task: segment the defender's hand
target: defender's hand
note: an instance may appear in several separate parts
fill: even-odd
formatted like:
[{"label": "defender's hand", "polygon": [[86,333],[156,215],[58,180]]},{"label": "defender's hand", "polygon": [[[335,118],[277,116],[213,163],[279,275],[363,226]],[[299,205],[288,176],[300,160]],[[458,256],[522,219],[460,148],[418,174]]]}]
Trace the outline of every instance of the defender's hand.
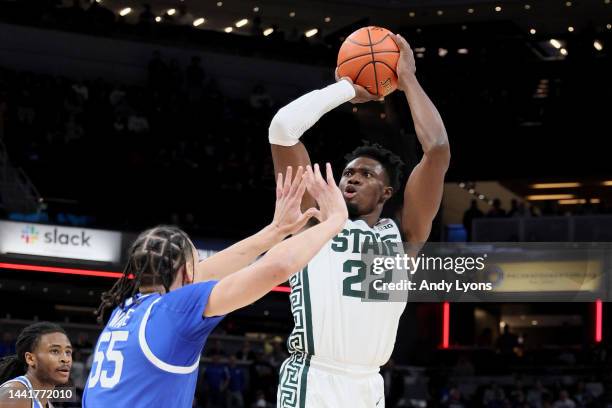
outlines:
[{"label": "defender's hand", "polygon": [[331,166],[328,162],[326,165],[326,180],[322,177],[318,163],[314,165],[314,170],[308,165],[304,177],[306,183],[306,187],[309,193],[316,201],[319,206],[319,213],[315,215],[320,221],[334,220],[341,228],[345,223],[348,218],[348,212],[347,207],[341,192],[334,179]]},{"label": "defender's hand", "polygon": [[292,178],[292,167],[288,165],[286,174],[284,178],[282,173],[278,173],[276,188],[276,206],[272,225],[277,228],[285,236],[295,234],[303,228],[310,218],[311,218],[319,213],[315,208],[311,208],[303,213],[300,208],[303,195],[306,189],[306,180],[303,179],[304,170],[301,165],[297,171],[295,178]]}]

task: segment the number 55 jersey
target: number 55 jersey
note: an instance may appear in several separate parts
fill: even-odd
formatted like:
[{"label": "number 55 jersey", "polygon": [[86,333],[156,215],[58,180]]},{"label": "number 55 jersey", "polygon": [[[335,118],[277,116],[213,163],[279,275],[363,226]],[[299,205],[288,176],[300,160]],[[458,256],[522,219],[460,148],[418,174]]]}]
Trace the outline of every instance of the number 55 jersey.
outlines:
[{"label": "number 55 jersey", "polygon": [[117,307],[112,313],[96,344],[93,363],[84,391],[82,402],[83,408],[110,407],[114,408],[156,406],[191,407],[194,396],[201,353],[208,336],[224,316],[207,318],[203,315],[210,293],[216,282],[210,281],[185,286],[163,295],[156,293],[144,295],[138,294],[124,302],[123,307]]}]

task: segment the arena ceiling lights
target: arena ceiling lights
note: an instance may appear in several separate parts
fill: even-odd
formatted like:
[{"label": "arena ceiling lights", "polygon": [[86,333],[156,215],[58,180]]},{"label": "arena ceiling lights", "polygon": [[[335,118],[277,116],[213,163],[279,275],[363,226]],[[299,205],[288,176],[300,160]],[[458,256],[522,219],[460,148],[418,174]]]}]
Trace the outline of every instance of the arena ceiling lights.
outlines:
[{"label": "arena ceiling lights", "polygon": [[531,188],[536,189],[545,189],[566,188],[574,188],[581,187],[583,183],[575,182],[560,182],[558,183],[536,183],[531,185]]}]

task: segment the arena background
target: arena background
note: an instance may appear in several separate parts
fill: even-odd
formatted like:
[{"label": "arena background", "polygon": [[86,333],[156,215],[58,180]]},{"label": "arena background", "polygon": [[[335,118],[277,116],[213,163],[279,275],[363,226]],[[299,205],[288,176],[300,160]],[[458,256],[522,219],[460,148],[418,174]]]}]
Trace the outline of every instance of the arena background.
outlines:
[{"label": "arena background", "polygon": [[[99,329],[92,314],[102,294],[121,270],[127,246],[139,230],[160,223],[178,224],[192,235],[204,256],[220,249],[265,225],[272,216],[274,179],[266,128],[276,110],[297,96],[331,82],[338,48],[348,34],[364,25],[380,25],[402,34],[415,50],[418,77],[445,120],[452,151],[443,204],[432,231],[431,241],[607,242],[612,240],[612,166],[609,155],[611,78],[610,56],[612,9],[609,0],[538,1],[368,0],[303,1],[243,0],[132,1],[4,0],[0,2],[0,219],[0,355],[10,354],[18,331],[34,320],[50,320],[63,324],[77,349],[72,378],[77,387],[83,386]],[[400,324],[393,361],[384,367],[388,407],[597,407],[612,404],[609,309],[608,303],[409,303]],[[195,406],[213,407],[206,398],[211,392],[241,393],[247,406],[273,406],[279,364],[286,356],[285,340],[293,325],[285,286],[258,302],[227,317],[211,338],[204,353]],[[337,172],[343,166],[343,155],[366,139],[386,145],[413,167],[420,154],[405,99],[396,93],[381,103],[345,105],[326,115],[304,138],[313,161],[332,160]],[[228,391],[215,390],[229,365],[233,367]],[[89,248],[87,237],[96,235],[103,247]],[[392,215],[399,203],[394,201],[385,210]]]}]

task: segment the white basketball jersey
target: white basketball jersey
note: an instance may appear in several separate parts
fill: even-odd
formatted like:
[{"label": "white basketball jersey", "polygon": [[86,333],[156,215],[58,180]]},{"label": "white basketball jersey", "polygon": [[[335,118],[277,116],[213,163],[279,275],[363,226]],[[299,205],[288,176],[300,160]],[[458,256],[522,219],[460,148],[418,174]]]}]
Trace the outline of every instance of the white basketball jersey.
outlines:
[{"label": "white basketball jersey", "polygon": [[361,254],[362,246],[369,243],[377,244],[395,242],[394,246],[401,250],[401,234],[395,222],[389,219],[381,219],[373,228],[361,220],[354,221],[348,220],[343,230],[325,245],[306,267],[291,278],[291,304],[295,327],[287,342],[290,353],[303,354],[315,361],[332,366],[342,366],[355,369],[376,370],[387,362],[394,348],[399,320],[406,306],[406,302],[376,301],[364,301],[364,299],[380,299],[382,295],[372,288],[362,284],[372,272],[362,260]]}]

